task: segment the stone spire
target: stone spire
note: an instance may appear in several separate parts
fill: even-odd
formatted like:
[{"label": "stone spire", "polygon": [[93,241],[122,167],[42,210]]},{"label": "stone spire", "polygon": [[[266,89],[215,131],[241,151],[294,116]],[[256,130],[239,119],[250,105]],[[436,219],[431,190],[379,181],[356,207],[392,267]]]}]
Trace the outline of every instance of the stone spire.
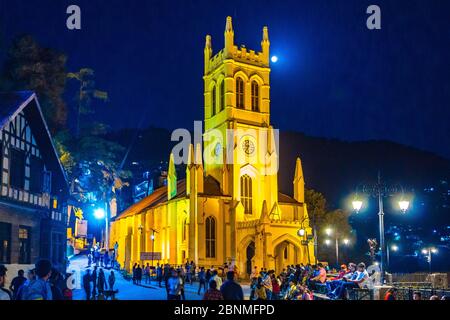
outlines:
[{"label": "stone spire", "polygon": [[232,54],[234,50],[234,32],[232,24],[232,19],[229,15],[226,20],[226,24],[224,36],[225,37],[224,54],[226,58],[230,57]]},{"label": "stone spire", "polygon": [[197,178],[197,190],[199,193],[203,193],[204,189],[204,173],[202,157],[202,150],[201,145],[199,142],[196,146],[195,157],[195,163]]},{"label": "stone spire", "polygon": [[211,37],[210,35],[206,35],[205,45],[204,52],[204,73],[206,74],[208,73],[210,60],[212,56],[212,52]]},{"label": "stone spire", "polygon": [[191,190],[191,171],[194,164],[194,153],[193,144],[190,144],[188,154],[188,158],[186,166],[186,194],[189,195]]},{"label": "stone spire", "polygon": [[170,156],[168,172],[167,180],[167,184],[168,200],[169,200],[176,196],[177,192],[177,179],[176,170],[174,162],[174,156],[171,152]]},{"label": "stone spire", "polygon": [[300,158],[297,158],[295,171],[293,183],[294,185],[294,199],[301,203],[304,203],[304,183],[305,185],[303,174],[302,166]]},{"label": "stone spire", "polygon": [[263,37],[261,43],[262,52],[263,56],[264,63],[268,65],[269,63],[269,53],[270,43],[268,33],[268,27],[266,26],[264,26],[263,31]]}]

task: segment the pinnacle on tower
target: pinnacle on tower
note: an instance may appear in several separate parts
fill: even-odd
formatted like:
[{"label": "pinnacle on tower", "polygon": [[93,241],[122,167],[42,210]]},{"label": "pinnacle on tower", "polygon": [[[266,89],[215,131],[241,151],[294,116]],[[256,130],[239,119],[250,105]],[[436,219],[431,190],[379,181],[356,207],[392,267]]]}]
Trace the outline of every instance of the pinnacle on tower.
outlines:
[{"label": "pinnacle on tower", "polygon": [[234,33],[232,25],[232,18],[228,15],[226,22],[225,32],[224,35],[225,39],[224,52],[225,57],[229,57],[232,55],[234,48]]}]

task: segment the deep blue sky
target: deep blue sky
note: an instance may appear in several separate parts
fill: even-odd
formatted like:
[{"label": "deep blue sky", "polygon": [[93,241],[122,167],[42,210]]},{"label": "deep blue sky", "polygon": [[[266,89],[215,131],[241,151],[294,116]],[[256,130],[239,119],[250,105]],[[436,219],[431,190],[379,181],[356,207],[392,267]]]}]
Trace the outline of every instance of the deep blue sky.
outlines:
[{"label": "deep blue sky", "polygon": [[[450,130],[448,124],[450,111],[450,1],[443,0],[375,1],[354,0],[236,1],[186,1],[90,0],[86,1],[44,0],[0,0],[0,29],[2,52],[8,46],[12,37],[22,33],[30,33],[44,45],[64,51],[69,56],[68,67],[71,71],[85,66],[96,70],[98,87],[109,92],[110,102],[103,109],[102,119],[114,127],[134,127],[142,117],[143,110],[147,110],[145,123],[170,129],[180,127],[193,128],[193,120],[203,119],[203,51],[205,34],[212,34],[214,53],[222,48],[226,15],[232,15],[235,32],[235,42],[259,51],[263,25],[268,25],[272,53],[279,56],[279,62],[272,65],[271,92],[272,124],[283,130],[301,131],[310,135],[332,137],[348,140],[387,139],[435,152],[450,158]],[[82,31],[70,31],[65,28],[66,6],[77,3],[82,9]],[[382,11],[382,30],[370,31],[366,28],[366,7],[371,4],[378,4]]]}]

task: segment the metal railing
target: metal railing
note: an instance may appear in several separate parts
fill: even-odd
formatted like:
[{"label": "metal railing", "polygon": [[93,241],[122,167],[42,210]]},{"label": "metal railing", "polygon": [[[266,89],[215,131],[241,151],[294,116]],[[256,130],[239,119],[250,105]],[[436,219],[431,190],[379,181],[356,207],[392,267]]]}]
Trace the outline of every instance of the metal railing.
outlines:
[{"label": "metal railing", "polygon": [[450,298],[450,290],[446,289],[421,288],[413,287],[396,287],[397,291],[397,300],[413,300],[414,291],[415,292],[420,292],[422,300],[429,300],[431,296],[435,295],[439,297],[439,300],[443,296],[449,296]]}]

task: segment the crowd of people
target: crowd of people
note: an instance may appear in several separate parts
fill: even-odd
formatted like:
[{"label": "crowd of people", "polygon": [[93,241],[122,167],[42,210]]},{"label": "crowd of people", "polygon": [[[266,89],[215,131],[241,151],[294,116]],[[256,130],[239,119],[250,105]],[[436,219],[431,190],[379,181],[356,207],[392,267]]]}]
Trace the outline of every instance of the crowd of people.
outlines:
[{"label": "crowd of people", "polygon": [[[364,263],[351,263],[341,265],[339,271],[319,263],[315,265],[307,264],[289,265],[278,274],[273,270],[259,269],[255,266],[250,275],[250,300],[313,300],[319,294],[333,300],[349,299],[349,292],[353,289],[373,289],[376,273],[369,274]],[[203,294],[203,300],[244,300],[241,286],[236,280],[238,276],[237,268],[226,265],[218,268],[213,267],[206,269],[202,267],[197,268],[193,262],[188,262],[183,266],[157,265],[154,272],[160,288],[164,282],[168,300],[185,300],[185,283],[198,282],[198,295]],[[393,288],[386,293],[384,300],[397,300],[397,289]],[[413,300],[421,300],[421,295],[419,291],[414,293]],[[143,269],[145,274],[151,274],[151,270],[148,265]],[[137,264],[135,270],[142,269]],[[135,279],[139,279],[139,270]],[[434,295],[432,299],[440,298]],[[448,299],[444,295],[442,299]]]},{"label": "crowd of people", "polygon": [[35,268],[28,270],[25,277],[25,270],[19,270],[17,276],[12,279],[9,288],[5,288],[6,281],[8,270],[4,265],[0,265],[0,300],[67,300],[71,299],[71,290],[67,288],[66,281],[66,277],[53,267],[51,262],[45,259],[41,259],[35,264]]},{"label": "crowd of people", "polygon": [[116,291],[114,290],[115,280],[116,282],[115,274],[113,270],[111,270],[107,279],[105,273],[103,269],[96,266],[94,266],[93,270],[87,269],[84,275],[82,280],[83,286],[87,300],[103,300],[107,297],[111,297],[114,298]]},{"label": "crowd of people", "polygon": [[[348,299],[349,291],[356,288],[373,288],[374,274],[369,275],[364,263],[343,265],[337,271],[319,263],[315,265],[289,265],[278,274],[273,270],[259,269],[255,266],[250,275],[250,300],[312,300],[319,295],[326,296],[330,299]],[[225,264],[218,268],[197,267],[192,261],[180,266],[172,266],[168,264],[159,264],[155,267],[134,264],[132,278],[134,285],[142,285],[142,276],[147,284],[154,279],[160,288],[165,287],[168,300],[186,300],[185,291],[186,282],[193,285],[198,294],[202,296],[203,300],[244,300],[243,288],[237,280],[239,273],[236,267]],[[64,300],[71,299],[71,290],[67,288],[67,278],[55,269],[49,260],[41,259],[35,264],[35,268],[28,270],[26,274],[24,270],[19,270],[17,276],[12,279],[8,288],[5,287],[8,268],[0,264],[0,300]],[[114,270],[110,270],[108,278],[100,265],[107,266],[98,259],[91,273],[91,267],[87,268],[82,281],[87,300],[100,300],[110,296],[114,298],[115,293],[114,286],[116,280]],[[389,288],[383,300],[398,300],[398,290],[395,288]],[[417,291],[413,295],[413,300],[423,300],[421,292]],[[430,300],[446,300],[450,297],[433,295]]]}]

